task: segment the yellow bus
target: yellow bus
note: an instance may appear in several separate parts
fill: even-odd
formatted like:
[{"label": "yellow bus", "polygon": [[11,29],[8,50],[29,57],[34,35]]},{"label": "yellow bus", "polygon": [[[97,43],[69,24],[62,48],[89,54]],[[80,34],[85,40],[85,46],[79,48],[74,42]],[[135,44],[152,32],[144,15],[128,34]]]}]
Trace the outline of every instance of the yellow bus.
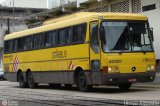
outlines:
[{"label": "yellow bus", "polygon": [[153,43],[153,35],[152,31],[149,26],[148,22],[147,17],[138,14],[120,13],[105,13],[83,12],[73,14],[46,21],[42,26],[35,28],[13,33],[5,36],[4,41],[4,54],[3,59],[5,74],[6,78],[10,81],[15,82],[19,82],[20,87],[24,88],[28,86],[31,88],[35,88],[41,83],[47,83],[52,86],[59,86],[63,84],[68,87],[76,84],[80,91],[87,91],[95,85],[112,85],[119,86],[120,89],[126,90],[130,88],[133,83],[138,82],[152,82],[155,78],[155,56],[152,41]]}]

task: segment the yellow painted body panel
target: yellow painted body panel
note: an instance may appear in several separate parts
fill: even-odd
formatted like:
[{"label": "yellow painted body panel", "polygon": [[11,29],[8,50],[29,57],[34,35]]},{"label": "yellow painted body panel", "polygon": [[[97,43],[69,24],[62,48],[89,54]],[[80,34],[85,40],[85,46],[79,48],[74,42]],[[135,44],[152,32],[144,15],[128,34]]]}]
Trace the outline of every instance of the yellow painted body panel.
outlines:
[{"label": "yellow painted body panel", "polygon": [[[147,54],[141,53],[121,53],[123,54],[115,53],[110,53],[106,55],[104,54],[106,53],[101,53],[103,54],[101,60],[102,58],[101,62],[103,68],[103,66],[113,67],[117,66],[119,69],[119,73],[132,73],[146,72],[147,70],[148,65],[154,65],[155,67],[155,55],[152,51],[151,53],[145,53]],[[132,70],[133,67],[136,67],[136,71],[134,72]]]},{"label": "yellow painted body panel", "polygon": [[[83,68],[85,70],[89,70],[89,53],[88,48],[89,50],[89,45],[87,44],[78,44],[80,45],[76,45],[61,47],[53,48],[38,50],[24,52],[9,54],[5,54],[3,59],[5,67],[5,71],[9,72],[13,72],[18,70],[13,70],[13,67],[15,63],[15,62],[16,55],[19,61],[19,65],[18,65],[17,69],[21,69],[23,71],[27,71],[25,70],[30,69],[33,71],[53,71],[75,70],[75,68],[79,66]],[[71,61],[74,66],[73,67],[69,67]],[[84,49],[79,49],[79,48],[83,48]],[[8,66],[9,68],[9,69],[7,68]]]}]

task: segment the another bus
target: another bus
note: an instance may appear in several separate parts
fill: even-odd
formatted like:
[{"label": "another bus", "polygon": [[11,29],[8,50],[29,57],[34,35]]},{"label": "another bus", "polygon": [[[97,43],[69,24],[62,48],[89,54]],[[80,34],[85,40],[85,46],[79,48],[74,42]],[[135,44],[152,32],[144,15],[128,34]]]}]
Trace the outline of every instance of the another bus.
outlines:
[{"label": "another bus", "polygon": [[146,17],[142,15],[125,13],[103,13],[85,12],[81,12],[70,15],[47,21],[43,25],[39,27],[19,32],[16,32],[5,36],[4,41],[4,54],[3,58],[5,74],[6,78],[10,81],[15,82],[19,82],[20,87],[24,88],[25,87],[35,88],[41,83],[47,83],[52,86],[59,86],[63,84],[68,87],[76,84],[80,91],[87,91],[95,85],[114,85],[119,86],[120,89],[126,90],[130,88],[133,83],[138,82],[152,82],[155,78],[155,56],[152,41],[153,43],[153,34],[150,29],[148,21]]}]

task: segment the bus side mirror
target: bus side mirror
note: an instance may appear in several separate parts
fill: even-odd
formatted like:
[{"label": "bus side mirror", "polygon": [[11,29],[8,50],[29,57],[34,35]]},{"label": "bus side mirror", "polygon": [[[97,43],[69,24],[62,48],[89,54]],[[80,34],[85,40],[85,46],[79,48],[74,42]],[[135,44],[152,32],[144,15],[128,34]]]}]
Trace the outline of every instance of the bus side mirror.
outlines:
[{"label": "bus side mirror", "polygon": [[154,28],[150,28],[150,32],[152,41],[154,41],[153,29]]},{"label": "bus side mirror", "polygon": [[101,43],[102,41],[105,45],[106,44],[105,35],[105,31],[103,26],[100,26],[99,30],[100,32],[100,37]]}]

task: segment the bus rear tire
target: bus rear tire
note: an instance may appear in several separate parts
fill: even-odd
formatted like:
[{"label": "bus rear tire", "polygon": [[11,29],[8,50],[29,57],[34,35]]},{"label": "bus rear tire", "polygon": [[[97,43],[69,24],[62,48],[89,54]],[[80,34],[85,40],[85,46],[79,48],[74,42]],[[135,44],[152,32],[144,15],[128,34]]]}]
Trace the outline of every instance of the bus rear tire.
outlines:
[{"label": "bus rear tire", "polygon": [[77,87],[78,87],[80,91],[85,92],[89,91],[92,87],[92,85],[88,85],[87,82],[85,75],[83,71],[80,71],[78,74]]},{"label": "bus rear tire", "polygon": [[38,83],[36,83],[34,82],[34,78],[32,72],[28,72],[27,78],[28,84],[31,89],[33,89],[37,87],[38,87]]},{"label": "bus rear tire", "polygon": [[120,84],[118,85],[121,90],[129,90],[132,84],[130,83],[123,83],[125,84]]},{"label": "bus rear tire", "polygon": [[18,75],[18,79],[19,85],[21,88],[25,88],[28,87],[28,84],[26,83],[22,72],[21,71]]}]

